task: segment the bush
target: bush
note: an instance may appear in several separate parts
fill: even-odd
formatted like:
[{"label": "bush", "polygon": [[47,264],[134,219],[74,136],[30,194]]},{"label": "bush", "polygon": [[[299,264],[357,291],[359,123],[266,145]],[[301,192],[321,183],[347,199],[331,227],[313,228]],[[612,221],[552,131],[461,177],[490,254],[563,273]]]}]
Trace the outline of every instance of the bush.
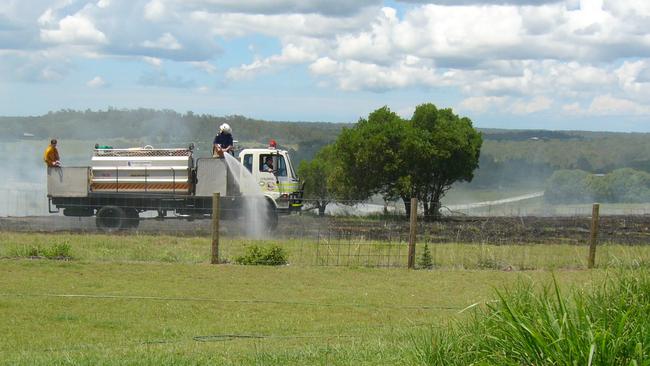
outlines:
[{"label": "bush", "polygon": [[420,256],[418,264],[420,268],[428,269],[432,269],[434,266],[432,257],[428,247],[428,243],[425,243],[421,256]]},{"label": "bush", "polygon": [[253,246],[247,247],[244,255],[235,258],[235,263],[243,265],[283,265],[287,264],[286,253],[281,247],[275,245],[268,247],[260,247],[254,244]]},{"label": "bush", "polygon": [[38,246],[32,246],[28,247],[24,246],[15,248],[9,252],[10,256],[21,258],[36,258],[59,259],[63,259],[65,260],[72,259],[71,250],[71,246],[66,242],[61,243],[57,243],[48,248],[42,248]]},{"label": "bush", "polygon": [[539,293],[529,284],[522,284],[513,291],[496,292],[498,300],[476,310],[470,320],[442,329],[435,329],[415,337],[413,354],[417,364],[472,365],[647,365],[650,358],[650,271],[636,271],[632,274],[617,276],[594,288],[590,292],[574,291],[570,297],[563,297],[556,282]]},{"label": "bush", "polygon": [[43,249],[43,256],[49,259],[72,259],[71,252],[71,248],[68,243],[64,242],[65,243],[59,243],[55,244],[49,248]]}]

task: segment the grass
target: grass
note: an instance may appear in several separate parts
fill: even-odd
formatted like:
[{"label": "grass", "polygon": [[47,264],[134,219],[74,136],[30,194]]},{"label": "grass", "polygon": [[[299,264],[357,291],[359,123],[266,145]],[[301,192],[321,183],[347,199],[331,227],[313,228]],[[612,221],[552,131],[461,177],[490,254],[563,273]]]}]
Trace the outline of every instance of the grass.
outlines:
[{"label": "grass", "polygon": [[[234,258],[250,247],[278,245],[287,251],[289,266],[209,265],[210,241],[204,238],[133,235],[27,234],[3,233],[0,237],[0,286],[0,335],[0,364],[147,364],[299,365],[310,364],[338,365],[415,364],[413,335],[417,330],[443,326],[453,319],[464,320],[470,313],[460,311],[469,305],[494,300],[493,287],[508,287],[525,280],[538,284],[551,282],[552,274],[547,271],[504,271],[500,263],[513,262],[512,251],[523,250],[540,265],[556,268],[555,276],[561,286],[585,286],[601,281],[604,270],[582,271],[580,266],[551,266],[561,257],[586,252],[586,247],[568,246],[547,249],[543,246],[513,246],[429,245],[436,271],[410,271],[403,268],[331,267],[313,266],[314,243],[287,240],[279,241],[254,241],[232,238],[222,240],[222,258]],[[52,248],[66,244],[74,258],[70,261],[38,260],[9,255],[19,248]],[[616,251],[639,250],[627,254],[641,263],[648,256],[642,247],[616,247]],[[385,243],[356,243],[385,259]],[[618,265],[623,272],[630,265]],[[596,259],[605,259],[604,250]],[[337,246],[328,249],[335,254]],[[321,250],[334,243],[329,241]]]},{"label": "grass", "polygon": [[[516,282],[521,274],[499,271],[418,271],[356,268],[272,267],[198,264],[74,262],[19,260],[2,260],[0,267],[0,277],[11,280],[0,282],[0,328],[4,341],[0,343],[0,359],[8,364],[48,364],[67,361],[83,364],[109,363],[138,364],[215,362],[221,364],[402,364],[409,350],[409,333],[414,327],[438,323],[457,316],[458,311],[469,304],[489,300],[492,284]],[[558,273],[561,283],[588,283],[601,272],[572,272]],[[539,281],[549,281],[550,275],[545,272],[530,272],[525,275]],[[214,336],[206,342],[196,341],[196,336]],[[263,338],[245,338],[251,334]]]},{"label": "grass", "polygon": [[522,282],[513,290],[497,291],[497,300],[476,311],[470,319],[458,322],[444,330],[433,329],[414,338],[413,354],[415,363],[430,365],[598,365],[650,365],[650,271],[640,271],[633,273],[619,273],[590,288],[574,289],[570,296],[563,294],[557,281],[540,292],[529,282]]},{"label": "grass", "polygon": [[[153,262],[197,264],[210,262],[211,240],[205,237],[182,237],[149,235],[59,234],[5,233],[0,234],[0,257],[29,257],[28,252],[34,248],[56,248],[60,246],[77,260],[92,262]],[[357,266],[406,267],[408,247],[404,242],[389,243],[356,239],[342,240],[329,239],[312,240],[304,239],[252,240],[239,238],[225,237],[220,240],[220,256],[222,260],[233,262],[253,247],[268,248],[281,247],[290,266]],[[586,245],[554,244],[500,245],[445,243],[428,243],[434,267],[440,269],[492,269],[499,270],[580,269],[585,268],[588,249]],[[599,245],[596,258],[597,265],[602,268],[641,268],[650,266],[650,246],[633,246],[619,245],[607,243]],[[416,249],[416,258],[420,256],[425,244],[421,242]]]}]

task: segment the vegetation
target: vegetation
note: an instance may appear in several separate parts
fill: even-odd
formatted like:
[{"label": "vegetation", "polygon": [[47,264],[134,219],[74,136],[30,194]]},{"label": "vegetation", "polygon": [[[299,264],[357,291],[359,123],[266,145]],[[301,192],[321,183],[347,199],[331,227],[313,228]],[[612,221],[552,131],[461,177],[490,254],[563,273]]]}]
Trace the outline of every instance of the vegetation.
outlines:
[{"label": "vegetation", "polygon": [[418,261],[418,266],[421,268],[426,269],[430,269],[434,268],[433,259],[427,243],[426,242],[423,248]]},{"label": "vegetation", "polygon": [[[242,116],[214,116],[189,112],[183,113],[167,110],[136,109],[128,110],[109,108],[108,110],[86,111],[63,110],[33,117],[0,117],[0,153],[11,154],[17,149],[33,149],[40,152],[51,137],[59,137],[66,165],[87,164],[90,148],[96,143],[125,147],[150,145],[180,147],[195,143],[197,156],[206,156],[211,154],[211,141],[219,125],[226,122],[232,125],[239,147],[257,147],[266,145],[271,137],[276,139],[282,148],[288,149],[297,167],[302,160],[312,160],[323,147],[335,141],[343,129],[356,126],[348,123],[272,122],[252,119]],[[607,174],[624,167],[650,173],[650,134],[571,131],[510,130],[482,129],[481,155],[471,183],[463,185],[469,189],[494,189],[535,190],[544,188],[546,180],[557,170],[582,170],[592,174]],[[40,154],[21,156],[21,164],[29,160],[30,166],[40,164]],[[27,174],[23,172],[13,172],[18,176]],[[30,144],[16,146],[17,142]]]},{"label": "vegetation", "polygon": [[298,175],[304,183],[304,193],[305,205],[303,209],[306,210],[313,208],[317,209],[319,216],[324,216],[327,205],[334,199],[332,186],[335,183],[328,179],[331,175],[331,171],[334,165],[332,159],[332,145],[328,145],[318,152],[314,158],[310,161],[304,160],[300,163],[298,170]]},{"label": "vegetation", "polygon": [[71,247],[67,241],[59,243],[55,243],[49,247],[41,247],[40,245],[22,246],[17,246],[11,247],[7,253],[9,257],[18,258],[42,258],[64,260],[69,260],[73,258],[71,252]]},{"label": "vegetation", "polygon": [[650,173],[627,168],[615,170],[605,175],[593,175],[581,170],[558,170],[549,179],[545,193],[545,201],[552,203],[575,203],[598,202],[611,202],[634,203],[650,202]]},{"label": "vegetation", "polygon": [[497,291],[497,301],[486,303],[485,308],[478,307],[471,318],[446,329],[434,329],[414,340],[414,355],[417,363],[432,365],[609,365],[646,365],[650,359],[650,274],[647,270],[633,273],[621,274],[587,290],[575,289],[570,297],[561,292],[557,281],[539,293],[531,283],[520,284],[516,289]]},{"label": "vegetation", "polygon": [[274,266],[287,264],[287,256],[284,249],[278,245],[274,245],[269,247],[262,247],[255,245],[246,247],[245,255],[244,254],[235,258],[235,263],[243,265],[269,265]]},{"label": "vegetation", "polygon": [[471,119],[458,117],[449,109],[438,109],[432,104],[424,104],[417,107],[410,121],[404,120],[386,106],[371,113],[367,119],[362,119],[352,128],[344,129],[334,144],[332,164],[335,164],[330,179],[337,195],[343,199],[364,200],[375,194],[382,194],[386,200],[402,199],[408,213],[411,197],[417,197],[424,207],[425,217],[431,218],[439,215],[440,200],[455,182],[472,181],[473,172],[477,167],[482,141],[480,133],[473,128]]},{"label": "vegetation", "polygon": [[[289,266],[273,267],[261,266],[209,265],[210,239],[155,236],[129,236],[2,233],[0,250],[3,254],[11,247],[63,240],[68,241],[78,259],[71,261],[0,259],[0,285],[0,330],[4,337],[0,345],[0,363],[39,365],[64,364],[116,364],[157,365],[161,364],[288,365],[412,364],[408,357],[413,348],[410,338],[414,328],[443,325],[450,319],[467,316],[459,311],[470,304],[491,299],[492,283],[513,284],[523,275],[541,283],[550,280],[549,272],[531,271],[521,275],[516,272],[439,270],[434,272],[350,267]],[[597,271],[559,271],[556,275],[561,284],[583,285],[604,274]],[[179,258],[178,262],[164,261],[170,252]],[[200,263],[192,263],[192,252],[199,253]]]},{"label": "vegetation", "polygon": [[[210,260],[210,237],[180,237],[160,235],[55,234],[3,233],[0,242],[0,258],[16,258],[31,257],[22,253],[31,248],[48,248],[54,240],[65,244],[69,255],[77,262],[102,263],[106,262],[125,263],[141,262],[191,264],[207,264]],[[369,266],[406,268],[407,248],[397,235],[392,243],[351,238],[347,240],[331,238],[327,240],[287,239],[256,241],[224,237],[220,241],[220,258],[230,262],[246,254],[246,248],[253,246],[268,248],[281,247],[286,261],[293,266],[334,265],[360,267]],[[440,269],[548,270],[553,269],[585,269],[588,247],[574,244],[528,244],[500,242],[493,245],[481,244],[441,243],[428,245],[434,267]],[[598,246],[597,266],[601,268],[645,268],[650,266],[650,246],[603,243]],[[417,244],[416,255],[421,259],[425,244]]]}]

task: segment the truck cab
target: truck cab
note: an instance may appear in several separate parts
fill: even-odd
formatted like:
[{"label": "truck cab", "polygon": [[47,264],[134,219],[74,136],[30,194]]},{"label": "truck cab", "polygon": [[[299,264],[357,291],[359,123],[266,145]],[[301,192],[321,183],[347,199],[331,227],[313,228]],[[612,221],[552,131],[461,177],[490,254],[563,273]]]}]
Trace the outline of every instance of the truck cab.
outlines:
[{"label": "truck cab", "polygon": [[300,210],[302,206],[302,185],[296,174],[287,151],[271,147],[267,148],[242,149],[239,154],[239,159],[241,163],[251,174],[265,196],[275,202],[278,211],[287,213]]}]

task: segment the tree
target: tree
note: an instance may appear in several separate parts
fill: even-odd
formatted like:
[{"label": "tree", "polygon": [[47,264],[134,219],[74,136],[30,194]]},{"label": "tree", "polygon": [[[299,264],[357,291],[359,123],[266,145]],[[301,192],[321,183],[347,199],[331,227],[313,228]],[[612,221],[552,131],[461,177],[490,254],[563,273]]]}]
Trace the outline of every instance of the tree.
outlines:
[{"label": "tree", "polygon": [[[559,170],[554,172],[552,176],[548,180],[545,191],[544,198],[547,202],[554,203],[580,203],[592,200],[592,195],[591,190],[588,184],[590,173],[580,170]],[[598,183],[592,181],[592,186]]]},{"label": "tree", "polygon": [[411,120],[404,120],[385,106],[371,113],[367,119],[361,119],[355,127],[343,130],[334,145],[333,156],[336,164],[331,177],[335,184],[331,185],[340,198],[362,200],[378,193],[383,195],[385,199],[402,199],[408,213],[410,207],[410,198],[416,197],[424,204],[426,218],[436,218],[439,214],[441,199],[455,181],[472,181],[473,171],[477,168],[482,140],[481,134],[473,128],[471,121],[467,118],[460,118],[449,109],[438,110],[433,104],[424,104],[417,107]]},{"label": "tree", "polygon": [[481,134],[474,128],[470,119],[466,117],[461,118],[449,109],[438,109],[431,103],[417,106],[411,121],[414,128],[424,141],[419,144],[425,148],[423,157],[417,157],[418,161],[415,186],[419,187],[415,196],[424,204],[425,217],[437,218],[440,213],[440,200],[451,187],[453,183],[461,181],[471,182],[474,176],[474,172],[478,167],[481,147],[483,142]]},{"label": "tree", "polygon": [[607,185],[610,193],[612,202],[620,202],[635,203],[650,202],[650,174],[629,168],[621,168],[613,171],[606,176]]},{"label": "tree", "polygon": [[332,146],[326,146],[317,153],[313,160],[309,161],[303,160],[300,164],[298,170],[298,175],[304,180],[304,198],[308,206],[312,206],[318,210],[319,216],[324,216],[326,207],[332,201],[332,195],[330,191],[328,182],[332,164],[329,160],[331,153]]}]

